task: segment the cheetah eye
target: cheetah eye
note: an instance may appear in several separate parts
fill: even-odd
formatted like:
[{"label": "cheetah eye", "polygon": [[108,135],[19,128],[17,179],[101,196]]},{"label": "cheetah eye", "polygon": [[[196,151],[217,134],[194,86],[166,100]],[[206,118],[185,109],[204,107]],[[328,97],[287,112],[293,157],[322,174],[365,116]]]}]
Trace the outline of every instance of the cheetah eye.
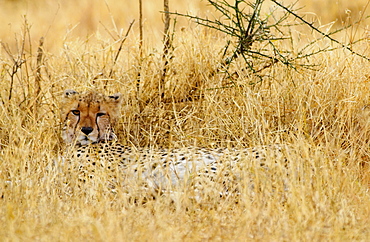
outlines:
[{"label": "cheetah eye", "polygon": [[80,111],[78,110],[72,110],[71,112],[75,115],[77,116],[80,115]]},{"label": "cheetah eye", "polygon": [[106,115],[106,113],[97,113],[97,117],[100,117]]}]

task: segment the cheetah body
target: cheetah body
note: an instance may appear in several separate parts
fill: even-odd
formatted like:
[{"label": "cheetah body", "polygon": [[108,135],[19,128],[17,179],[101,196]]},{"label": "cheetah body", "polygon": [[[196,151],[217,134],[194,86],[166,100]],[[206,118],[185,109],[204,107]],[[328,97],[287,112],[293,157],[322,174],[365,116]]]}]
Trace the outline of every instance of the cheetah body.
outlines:
[{"label": "cheetah body", "polygon": [[70,160],[81,172],[80,179],[85,180],[95,176],[97,169],[102,169],[106,172],[113,173],[114,181],[125,176],[125,181],[135,178],[143,180],[146,185],[156,189],[163,190],[186,182],[188,183],[205,177],[209,180],[217,180],[220,176],[227,177],[227,180],[234,179],[234,171],[239,169],[244,164],[242,161],[254,162],[256,167],[268,170],[267,157],[274,156],[276,160],[283,160],[284,148],[280,145],[274,145],[255,148],[233,149],[222,148],[214,149],[191,147],[171,149],[157,149],[128,147],[115,142],[115,136],[113,130],[115,123],[118,118],[121,102],[121,95],[117,94],[108,96],[93,92],[80,94],[71,90],[67,90],[64,95],[64,99],[61,109],[62,119],[64,123],[62,137],[69,147],[67,153]]}]

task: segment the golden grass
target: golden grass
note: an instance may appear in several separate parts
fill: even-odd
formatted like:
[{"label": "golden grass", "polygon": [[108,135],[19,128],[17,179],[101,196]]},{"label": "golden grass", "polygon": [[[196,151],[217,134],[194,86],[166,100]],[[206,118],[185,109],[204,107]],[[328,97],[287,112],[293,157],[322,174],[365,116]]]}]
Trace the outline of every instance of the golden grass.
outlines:
[{"label": "golden grass", "polygon": [[[311,60],[320,65],[317,71],[300,70],[296,72],[277,66],[265,74],[272,76],[262,83],[252,86],[247,84],[253,77],[242,76],[236,79],[237,87],[219,88],[232,85],[222,74],[211,75],[219,63],[219,52],[223,39],[219,36],[182,20],[183,30],[176,31],[174,59],[170,62],[165,105],[155,100],[162,66],[160,45],[162,24],[155,4],[144,3],[146,18],[144,60],[139,100],[136,99],[136,77],[139,63],[137,25],[125,43],[117,65],[112,64],[119,45],[99,23],[100,19],[118,40],[119,28],[128,28],[128,22],[137,17],[135,4],[127,2],[124,7],[107,1],[118,30],[114,30],[103,1],[62,1],[56,16],[57,5],[41,1],[9,1],[1,9],[2,23],[13,22],[11,29],[0,29],[0,36],[16,57],[20,52],[19,47],[23,41],[27,45],[21,58],[26,61],[15,74],[12,85],[10,74],[14,63],[3,47],[0,53],[2,87],[0,91],[0,237],[1,241],[36,240],[40,241],[67,240],[130,241],[135,240],[172,241],[187,240],[253,240],[276,241],[307,240],[366,240],[370,237],[369,154],[369,107],[369,63],[341,50],[324,53]],[[278,188],[282,178],[275,176],[261,175],[255,186],[260,189],[253,194],[247,188],[238,199],[211,196],[199,203],[180,193],[174,200],[168,195],[140,204],[124,193],[110,194],[100,187],[88,187],[84,190],[69,191],[63,182],[67,178],[63,170],[55,170],[53,166],[64,147],[60,140],[58,101],[63,89],[72,88],[80,91],[93,89],[107,93],[122,92],[124,100],[118,134],[121,142],[127,145],[177,147],[195,146],[206,147],[249,147],[280,142],[289,145],[292,151],[288,158],[304,179],[288,180],[289,192]],[[40,36],[45,36],[40,97],[35,97],[36,50]],[[22,41],[20,26],[22,22],[20,14],[24,14],[32,26],[29,39]],[[190,1],[190,7],[179,1],[170,1],[171,9],[189,9],[196,14],[197,1]],[[196,84],[196,94],[203,96],[196,101],[174,102],[187,97]],[[324,24],[336,18],[334,13],[322,16]],[[356,49],[369,56],[368,46],[364,43]],[[364,25],[360,25],[358,35],[366,35]],[[247,168],[252,170],[253,164],[244,161]],[[77,28],[68,27],[80,23]],[[113,68],[113,77],[108,76]],[[206,9],[203,2],[200,9]],[[133,186],[132,191],[140,189]]]}]

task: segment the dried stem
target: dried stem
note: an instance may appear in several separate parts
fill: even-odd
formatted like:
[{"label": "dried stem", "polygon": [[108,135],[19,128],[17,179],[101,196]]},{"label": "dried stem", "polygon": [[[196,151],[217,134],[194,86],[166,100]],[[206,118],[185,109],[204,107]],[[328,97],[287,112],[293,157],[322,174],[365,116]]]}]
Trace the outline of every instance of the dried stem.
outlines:
[{"label": "dried stem", "polygon": [[171,40],[169,36],[170,19],[169,6],[169,2],[168,0],[164,0],[164,14],[165,18],[164,25],[164,35],[163,40],[164,46],[162,58],[164,64],[163,68],[160,82],[159,91],[160,99],[163,99],[165,95],[165,80],[168,69],[169,59],[169,50],[171,49],[172,43],[171,45]]},{"label": "dried stem", "polygon": [[140,87],[141,73],[143,58],[143,52],[142,48],[143,42],[143,21],[142,4],[142,0],[139,0],[139,62],[137,78],[137,82],[136,86],[137,90],[137,95],[136,97],[139,104],[140,102]]},{"label": "dried stem", "polygon": [[109,76],[111,78],[113,74],[113,69],[116,64],[123,45],[126,40],[131,29],[133,24],[134,24],[135,20],[133,20],[130,24],[127,31],[125,35],[122,39],[120,43],[120,45],[115,56],[113,64],[110,71]]},{"label": "dried stem", "polygon": [[37,50],[36,67],[36,71],[34,87],[34,101],[32,107],[33,112],[36,118],[37,112],[38,114],[37,110],[40,103],[41,83],[42,80],[41,75],[41,70],[43,63],[42,64],[43,54],[43,49],[44,39],[42,36],[39,41],[39,45]]}]

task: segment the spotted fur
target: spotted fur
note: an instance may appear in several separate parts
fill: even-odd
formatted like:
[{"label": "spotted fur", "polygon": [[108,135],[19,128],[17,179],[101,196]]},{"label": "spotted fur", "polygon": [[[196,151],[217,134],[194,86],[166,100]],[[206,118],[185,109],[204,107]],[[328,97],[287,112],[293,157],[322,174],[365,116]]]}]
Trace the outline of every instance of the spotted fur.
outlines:
[{"label": "spotted fur", "polygon": [[[219,148],[213,149],[190,147],[175,149],[159,149],[128,147],[115,142],[115,136],[113,130],[115,124],[120,115],[121,95],[117,94],[106,96],[100,93],[90,92],[81,94],[72,90],[67,90],[64,94],[61,110],[61,115],[64,125],[62,133],[63,139],[68,146],[67,153],[71,161],[80,172],[79,179],[85,181],[100,175],[109,174],[109,179],[113,184],[113,188],[133,179],[140,180],[147,186],[159,190],[165,190],[185,183],[198,184],[204,184],[204,177],[209,181],[221,180],[222,184],[232,181],[237,183],[241,179],[240,171],[247,162],[258,169],[268,169],[272,165],[266,163],[270,160],[274,160],[273,166],[285,166],[284,159],[285,146],[277,145],[265,146],[256,148],[234,149]],[[235,176],[235,171],[239,171],[239,175]],[[273,156],[275,159],[266,159]]]}]

